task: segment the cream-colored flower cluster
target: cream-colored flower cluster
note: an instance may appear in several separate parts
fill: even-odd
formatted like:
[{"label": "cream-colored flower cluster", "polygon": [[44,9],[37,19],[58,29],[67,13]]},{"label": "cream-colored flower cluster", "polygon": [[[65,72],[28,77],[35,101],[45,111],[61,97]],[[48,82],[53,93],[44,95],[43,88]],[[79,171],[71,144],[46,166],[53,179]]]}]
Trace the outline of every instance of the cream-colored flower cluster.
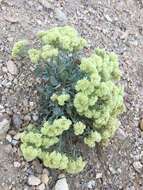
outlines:
[{"label": "cream-colored flower cluster", "polygon": [[[115,85],[114,81],[120,78],[120,72],[116,55],[112,53],[107,53],[103,50],[96,49],[98,50],[88,58],[82,58],[80,66],[81,71],[86,72],[86,77],[77,81],[75,88],[77,92],[74,99],[74,105],[78,113],[83,116],[93,121],[93,125],[92,130],[90,135],[84,139],[84,142],[90,146],[94,146],[96,141],[97,143],[99,139],[101,140],[106,140],[113,136],[114,132],[115,132],[115,128],[117,121],[116,117],[124,110],[123,101],[123,89],[119,86]],[[114,127],[112,127],[111,120],[113,124],[114,122]]]},{"label": "cream-colored flower cluster", "polygon": [[51,137],[59,136],[60,135],[65,131],[69,129],[72,123],[68,118],[67,120],[64,116],[60,118],[55,120],[54,120],[52,124],[51,125],[48,121],[44,123],[42,128],[41,129],[41,133],[46,136]]},{"label": "cream-colored flower cluster", "polygon": [[[48,152],[48,148],[58,143],[59,142],[59,138],[55,136],[60,135],[65,130],[67,130],[70,126],[71,123],[70,120],[66,120],[65,118],[60,118],[62,119],[58,119],[53,122],[53,126],[50,126],[46,121],[41,129],[41,133],[37,131],[36,132],[34,127],[32,131],[28,131],[21,134],[21,140],[23,144],[21,144],[21,150],[25,159],[28,161],[32,161],[33,159],[37,158],[41,159],[46,167],[47,167],[64,170],[69,173],[77,173],[82,171],[85,166],[86,162],[80,157],[76,159],[69,158],[65,153],[60,153],[56,151]],[[53,131],[51,131],[51,127],[53,128]],[[48,127],[50,128],[48,131]],[[62,130],[60,129],[63,128]]]},{"label": "cream-colored flower cluster", "polygon": [[51,96],[51,100],[55,102],[56,100],[60,106],[64,106],[66,102],[70,99],[70,95],[65,93],[64,93],[60,95],[54,94]]},{"label": "cream-colored flower cluster", "polygon": [[43,161],[44,165],[48,167],[57,169],[64,170],[69,173],[72,174],[78,173],[82,171],[84,168],[86,164],[85,160],[84,162],[82,158],[83,157],[80,157],[74,160],[75,159],[69,158],[64,154],[59,153],[59,152],[54,151],[50,153],[49,152],[43,153]]},{"label": "cream-colored flower cluster", "polygon": [[76,30],[72,27],[68,26],[63,26],[65,27],[57,27],[47,30],[49,31],[40,32],[36,35],[39,37],[43,44],[49,44],[56,47],[60,47],[58,48],[61,49],[72,52],[75,51],[77,51],[83,49],[83,46],[84,48],[86,44],[86,40],[79,36]]}]

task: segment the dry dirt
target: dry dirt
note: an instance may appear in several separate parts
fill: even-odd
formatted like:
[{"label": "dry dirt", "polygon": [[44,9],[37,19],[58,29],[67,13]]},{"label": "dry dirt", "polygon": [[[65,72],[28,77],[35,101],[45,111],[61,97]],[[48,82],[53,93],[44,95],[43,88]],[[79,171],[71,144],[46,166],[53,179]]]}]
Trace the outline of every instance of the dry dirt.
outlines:
[{"label": "dry dirt", "polygon": [[[49,28],[54,26],[68,24],[73,26],[87,39],[90,44],[90,48],[100,47],[115,52],[119,55],[120,65],[122,72],[122,83],[125,88],[125,102],[127,110],[121,117],[121,122],[122,126],[110,143],[106,148],[102,149],[98,147],[92,150],[86,150],[86,156],[89,161],[87,168],[80,175],[74,176],[67,176],[68,182],[70,186],[70,190],[86,190],[90,189],[99,190],[143,190],[143,133],[138,127],[139,120],[143,115],[143,25],[143,0],[61,0],[57,1],[47,0],[0,0],[0,105],[3,106],[4,112],[12,117],[13,114],[19,114],[22,121],[31,112],[31,118],[35,114],[35,110],[33,91],[34,80],[31,75],[32,69],[29,63],[16,63],[18,74],[12,76],[7,69],[6,64],[10,57],[10,51],[15,41],[22,38],[32,39],[37,31]],[[0,189],[6,190],[10,189],[15,190],[32,190],[37,188],[27,186],[27,177],[30,172],[37,174],[31,165],[23,162],[21,157],[18,156],[18,152],[17,145],[12,147],[8,145],[8,141],[3,141],[0,146]],[[15,160],[22,162],[20,169],[15,168],[13,164]],[[62,13],[56,13],[57,9],[62,11]],[[15,129],[14,127],[13,134]]]}]

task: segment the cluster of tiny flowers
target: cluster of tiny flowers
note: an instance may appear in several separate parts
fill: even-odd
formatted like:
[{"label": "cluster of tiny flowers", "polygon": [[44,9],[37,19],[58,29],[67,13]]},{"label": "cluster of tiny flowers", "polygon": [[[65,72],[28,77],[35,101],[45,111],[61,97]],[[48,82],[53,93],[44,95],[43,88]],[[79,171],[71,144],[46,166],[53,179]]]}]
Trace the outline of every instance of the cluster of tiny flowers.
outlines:
[{"label": "cluster of tiny flowers", "polygon": [[84,162],[82,158],[83,157],[80,157],[75,160],[71,159],[70,161],[69,159],[68,165],[66,169],[67,172],[71,174],[73,174],[81,172],[84,168],[86,164],[85,160]]},{"label": "cluster of tiny flowers", "polygon": [[60,135],[65,131],[69,129],[72,123],[68,118],[67,120],[64,116],[58,119],[55,119],[51,125],[47,120],[45,123],[44,123],[42,128],[41,129],[41,133],[46,136],[51,137],[59,136]]},{"label": "cluster of tiny flowers", "polygon": [[70,99],[70,95],[68,94],[63,93],[63,94],[60,95],[54,94],[51,96],[51,100],[54,102],[57,101],[58,105],[63,106],[65,105],[65,101],[66,102]]},{"label": "cluster of tiny flowers", "polygon": [[57,27],[47,30],[49,31],[39,32],[37,35],[41,40],[43,44],[49,44],[53,46],[58,47],[61,49],[66,50],[71,52],[83,49],[83,48],[86,44],[86,43],[85,39],[84,39],[78,35],[77,31],[72,27],[68,26],[63,26],[65,27]]},{"label": "cluster of tiny flowers", "polygon": [[43,152],[42,155],[43,162],[46,167],[53,168],[57,169],[64,170],[69,173],[73,174],[81,172],[84,168],[86,163],[87,162],[83,161],[82,157],[80,157],[75,160],[71,159],[73,158],[69,158],[65,155],[67,154],[62,154],[58,152],[54,151],[52,152]]},{"label": "cluster of tiny flowers", "polygon": [[[118,114],[122,112],[124,108],[123,103],[123,91],[121,87],[114,84],[114,80],[118,80],[120,76],[120,72],[116,55],[112,53],[107,53],[103,50],[96,49],[98,50],[88,58],[84,58],[81,60],[80,69],[86,73],[86,76],[78,81],[75,87],[77,92],[74,99],[74,105],[76,109],[79,114],[93,120],[93,129],[98,130],[101,137],[100,142],[103,136],[104,141],[107,136],[107,130],[108,132],[108,139],[112,136],[115,131],[113,128],[111,130],[111,121],[115,121]],[[89,145],[93,147],[97,139],[92,137],[93,133],[91,131],[91,135],[84,140],[85,143]]]},{"label": "cluster of tiny flowers", "polygon": [[56,27],[44,32],[39,32],[37,35],[42,42],[42,47],[39,49],[35,49],[33,48],[28,50],[28,44],[29,44],[27,40],[23,40],[16,42],[12,50],[12,57],[15,58],[18,56],[24,57],[24,56],[28,55],[32,63],[37,64],[41,60],[47,61],[51,58],[58,56],[59,51],[58,48],[61,49],[71,52],[83,49],[83,48],[86,44],[86,43],[85,39],[84,39],[78,35],[77,31],[73,28],[69,26],[66,26],[62,27]]},{"label": "cluster of tiny flowers", "polygon": [[58,49],[53,47],[52,46],[47,44],[48,45],[45,45],[42,47],[41,54],[42,59],[46,61],[47,60],[52,57],[56,57],[58,54]]},{"label": "cluster of tiny flowers", "polygon": [[25,159],[29,161],[33,160],[34,159],[40,155],[43,149],[46,149],[53,145],[57,144],[59,142],[59,138],[57,137],[53,137],[51,138],[44,135],[38,131],[32,130],[35,128],[33,127],[34,128],[29,130],[31,131],[26,131],[21,134],[21,142],[22,140],[21,149]]},{"label": "cluster of tiny flowers", "polygon": [[74,131],[75,135],[80,135],[84,133],[84,129],[86,128],[86,125],[81,122],[78,122],[74,124]]},{"label": "cluster of tiny flowers", "polygon": [[47,61],[48,60],[53,57],[56,57],[58,54],[58,50],[57,48],[53,48],[53,47],[49,45],[46,45],[41,48],[43,49],[37,50],[39,49],[35,49],[33,48],[28,50],[28,54],[30,59],[32,63],[36,64],[41,60]]},{"label": "cluster of tiny flowers", "polygon": [[[58,143],[59,139],[56,137],[48,137],[47,133],[43,135],[42,133],[38,132],[34,131],[30,131],[22,133],[21,138],[22,143],[21,146],[21,150],[25,159],[28,161],[31,161],[37,158],[41,159],[46,167],[53,168],[57,169],[64,170],[69,173],[77,173],[82,171],[85,166],[86,162],[83,161],[81,157],[80,157],[75,160],[66,156],[66,154],[57,152],[57,151],[48,152],[48,148],[53,145],[57,143]],[[55,132],[54,135],[56,135]]]},{"label": "cluster of tiny flowers", "polygon": [[18,56],[19,56],[23,57],[25,54],[25,50],[27,49],[28,45],[28,41],[26,40],[23,40],[19,41],[15,43],[13,48],[12,51],[12,57],[15,58]]},{"label": "cluster of tiny flowers", "polygon": [[102,138],[100,133],[96,131],[92,131],[89,136],[84,138],[84,143],[88,145],[90,147],[95,147],[95,143],[97,142],[98,144],[100,142]]},{"label": "cluster of tiny flowers", "polygon": [[22,146],[20,147],[24,157],[27,161],[31,161],[38,157],[38,155],[42,154],[41,153],[41,149],[39,148],[33,147],[33,145],[29,145],[29,144],[24,143],[20,145]]},{"label": "cluster of tiny flowers", "polygon": [[28,54],[30,59],[32,63],[37,64],[38,63],[40,59],[41,51],[33,48],[29,50],[28,49]]}]

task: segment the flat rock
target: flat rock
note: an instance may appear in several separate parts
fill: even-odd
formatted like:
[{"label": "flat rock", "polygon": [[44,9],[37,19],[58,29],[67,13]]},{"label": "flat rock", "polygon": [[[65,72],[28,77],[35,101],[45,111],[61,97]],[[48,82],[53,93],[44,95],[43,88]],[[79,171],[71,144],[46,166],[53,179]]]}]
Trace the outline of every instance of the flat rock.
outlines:
[{"label": "flat rock", "polygon": [[5,138],[6,134],[10,127],[10,119],[2,115],[0,115],[0,140],[3,140]]},{"label": "flat rock", "polygon": [[7,67],[7,68],[10,74],[15,75],[17,75],[18,71],[17,67],[13,61],[10,60],[6,63]]},{"label": "flat rock", "polygon": [[37,177],[33,175],[29,176],[28,180],[28,184],[32,186],[38,186],[41,182],[41,180]]},{"label": "flat rock", "polygon": [[61,9],[57,8],[55,10],[55,17],[60,21],[66,23],[68,20],[66,15]]}]

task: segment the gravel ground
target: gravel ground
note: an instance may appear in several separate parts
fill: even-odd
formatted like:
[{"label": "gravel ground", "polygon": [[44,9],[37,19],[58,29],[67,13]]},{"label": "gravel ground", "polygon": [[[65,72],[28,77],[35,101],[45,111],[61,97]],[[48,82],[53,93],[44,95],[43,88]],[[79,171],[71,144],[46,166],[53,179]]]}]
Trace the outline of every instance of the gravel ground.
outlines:
[{"label": "gravel ground", "polygon": [[[143,24],[143,4],[142,0],[88,0],[61,0],[57,1],[47,0],[0,0],[0,137],[6,135],[6,140],[1,140],[0,151],[0,189],[7,190],[9,189],[14,190],[47,190],[52,188],[48,183],[53,185],[56,179],[56,172],[50,172],[46,169],[44,169],[38,160],[31,163],[25,163],[18,148],[19,140],[17,133],[22,127],[32,120],[36,121],[39,118],[36,110],[36,92],[34,89],[36,83],[32,73],[34,67],[28,63],[15,62],[11,60],[10,51],[15,41],[22,38],[27,38],[31,41],[37,31],[56,26],[68,24],[73,26],[88,40],[91,49],[99,47],[115,52],[119,55],[120,63],[123,75],[121,83],[125,86],[125,102],[127,110],[121,117],[121,123],[122,125],[108,146],[105,149],[98,147],[92,150],[86,150],[86,157],[90,161],[84,172],[76,176],[67,176],[69,187],[70,190],[86,190],[90,189],[99,190],[143,190],[143,133],[138,126],[140,119],[143,118]],[[2,124],[6,126],[5,130],[1,128]],[[35,182],[37,186],[28,186]],[[13,127],[10,128],[10,121]]]}]

